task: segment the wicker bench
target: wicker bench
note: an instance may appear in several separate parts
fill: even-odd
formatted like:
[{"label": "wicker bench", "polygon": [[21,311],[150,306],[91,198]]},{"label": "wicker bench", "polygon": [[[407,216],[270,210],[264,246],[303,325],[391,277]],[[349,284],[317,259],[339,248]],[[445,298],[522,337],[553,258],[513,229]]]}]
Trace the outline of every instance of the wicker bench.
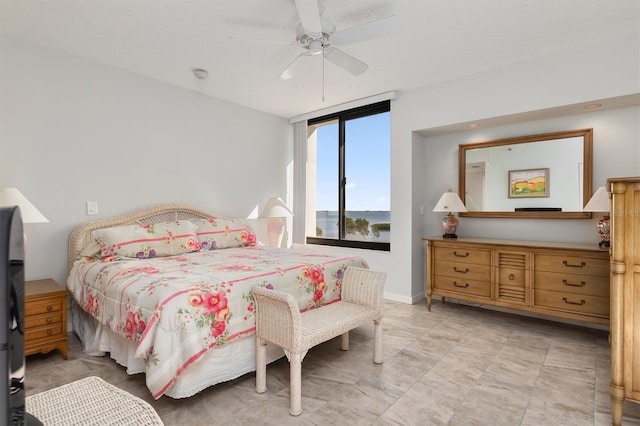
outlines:
[{"label": "wicker bench", "polygon": [[301,363],[308,350],[314,346],[341,335],[341,349],[349,350],[349,331],[370,322],[374,324],[374,363],[382,363],[382,340],[383,294],[386,273],[348,266],[345,271],[342,282],[342,297],[340,301],[301,313],[298,304],[290,294],[258,287],[253,287],[252,292],[256,305],[256,392],[261,393],[266,392],[266,343],[270,342],[283,348],[290,363],[290,414],[296,416],[302,414],[301,397]]}]

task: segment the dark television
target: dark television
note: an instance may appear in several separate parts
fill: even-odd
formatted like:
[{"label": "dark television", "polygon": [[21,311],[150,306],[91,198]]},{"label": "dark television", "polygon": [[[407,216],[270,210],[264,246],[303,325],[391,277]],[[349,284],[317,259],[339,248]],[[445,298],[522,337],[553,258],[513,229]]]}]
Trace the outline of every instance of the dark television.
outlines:
[{"label": "dark television", "polygon": [[6,380],[6,386],[0,386],[0,422],[13,425],[25,425],[25,394],[24,385],[25,367],[24,344],[24,242],[22,221],[20,211],[18,207],[11,208],[0,208],[0,290],[2,294],[0,301],[0,372]]},{"label": "dark television", "polygon": [[24,332],[24,260],[25,256],[23,226],[19,207],[0,208],[0,290],[3,294],[0,298],[0,373],[5,379],[6,386],[0,386],[0,425],[43,425],[39,420],[25,412],[25,391],[24,387],[25,375]]}]

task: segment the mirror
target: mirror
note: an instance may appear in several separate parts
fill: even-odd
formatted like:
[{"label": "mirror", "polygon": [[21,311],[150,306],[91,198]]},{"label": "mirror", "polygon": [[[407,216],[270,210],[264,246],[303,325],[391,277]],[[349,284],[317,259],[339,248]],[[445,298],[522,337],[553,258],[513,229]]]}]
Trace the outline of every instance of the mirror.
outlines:
[{"label": "mirror", "polygon": [[576,130],[541,134],[459,145],[459,195],[468,211],[459,215],[465,217],[574,219],[591,217],[591,213],[581,211],[592,194],[592,129]]}]

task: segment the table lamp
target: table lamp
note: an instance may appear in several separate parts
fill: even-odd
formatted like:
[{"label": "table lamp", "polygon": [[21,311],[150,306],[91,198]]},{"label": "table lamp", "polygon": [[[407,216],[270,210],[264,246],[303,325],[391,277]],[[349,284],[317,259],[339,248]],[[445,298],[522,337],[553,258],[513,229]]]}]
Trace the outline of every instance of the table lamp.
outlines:
[{"label": "table lamp", "polygon": [[270,218],[267,227],[269,246],[280,247],[282,238],[284,231],[284,223],[283,219],[289,215],[293,216],[293,212],[288,208],[281,198],[269,198],[259,215],[260,218]]},{"label": "table lamp", "polygon": [[[16,188],[7,187],[0,189],[0,207],[18,206],[20,209],[23,223],[46,223],[50,221]],[[25,245],[26,247],[26,232],[24,235]]]},{"label": "table lamp", "polygon": [[594,212],[603,212],[603,217],[597,222],[597,229],[601,239],[599,246],[602,248],[606,248],[610,247],[610,213],[611,205],[610,194],[605,187],[599,187],[583,209],[583,211]]},{"label": "table lamp", "polygon": [[448,191],[443,194],[436,205],[433,210],[435,212],[448,212],[447,216],[444,217],[442,222],[443,238],[457,238],[456,232],[459,220],[452,214],[456,212],[468,212],[457,193],[452,192],[450,188]]}]

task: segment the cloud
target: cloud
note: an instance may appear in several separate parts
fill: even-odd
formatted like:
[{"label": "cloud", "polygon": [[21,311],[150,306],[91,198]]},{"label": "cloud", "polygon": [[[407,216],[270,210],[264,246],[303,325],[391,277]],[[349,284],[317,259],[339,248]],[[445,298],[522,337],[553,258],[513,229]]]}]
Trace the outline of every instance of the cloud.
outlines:
[{"label": "cloud", "polygon": [[347,183],[346,188],[347,189],[351,189],[356,187],[356,183],[350,182],[351,183]]}]

